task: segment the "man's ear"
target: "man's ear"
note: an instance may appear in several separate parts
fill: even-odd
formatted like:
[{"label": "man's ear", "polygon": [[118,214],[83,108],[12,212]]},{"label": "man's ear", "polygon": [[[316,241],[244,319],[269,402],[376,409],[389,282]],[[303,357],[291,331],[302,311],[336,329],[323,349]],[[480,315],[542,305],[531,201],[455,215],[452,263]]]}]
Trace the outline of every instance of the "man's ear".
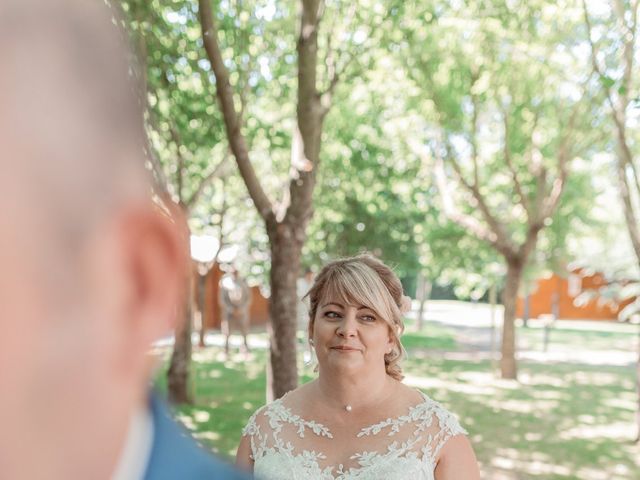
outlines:
[{"label": "man's ear", "polygon": [[134,287],[132,302],[132,314],[141,321],[143,341],[150,343],[162,335],[173,331],[180,323],[185,321],[184,308],[187,286],[191,280],[191,274],[189,252],[189,231],[183,213],[176,207],[166,211],[158,208],[145,209],[129,219],[128,236],[131,269],[130,273]]},{"label": "man's ear", "polygon": [[[117,217],[114,225],[111,246],[111,256],[118,265],[113,281],[120,280],[121,285],[118,296],[115,322],[119,322],[123,357],[143,354],[154,341],[165,335],[171,334],[178,325],[185,320],[184,307],[186,288],[189,282],[190,266],[188,243],[189,235],[185,220],[179,209],[163,210],[150,203],[126,211]],[[110,281],[105,277],[104,282]]]}]

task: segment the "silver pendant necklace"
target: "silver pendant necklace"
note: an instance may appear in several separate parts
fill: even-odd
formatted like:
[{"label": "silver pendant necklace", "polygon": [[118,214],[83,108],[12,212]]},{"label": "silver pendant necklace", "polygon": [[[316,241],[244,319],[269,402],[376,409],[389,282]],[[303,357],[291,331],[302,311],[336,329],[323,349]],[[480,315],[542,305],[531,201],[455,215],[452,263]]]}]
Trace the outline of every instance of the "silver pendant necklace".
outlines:
[{"label": "silver pendant necklace", "polygon": [[344,408],[346,412],[351,412],[352,410],[352,406],[350,404],[346,404]]}]

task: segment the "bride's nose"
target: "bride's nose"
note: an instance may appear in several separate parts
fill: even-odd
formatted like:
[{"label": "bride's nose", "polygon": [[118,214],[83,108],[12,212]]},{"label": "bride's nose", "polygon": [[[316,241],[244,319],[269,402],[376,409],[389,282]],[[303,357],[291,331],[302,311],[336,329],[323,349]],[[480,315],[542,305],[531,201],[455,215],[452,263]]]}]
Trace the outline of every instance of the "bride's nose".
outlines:
[{"label": "bride's nose", "polygon": [[337,335],[347,338],[348,337],[353,337],[357,335],[357,323],[356,312],[347,311],[342,320],[339,324],[336,331]]}]

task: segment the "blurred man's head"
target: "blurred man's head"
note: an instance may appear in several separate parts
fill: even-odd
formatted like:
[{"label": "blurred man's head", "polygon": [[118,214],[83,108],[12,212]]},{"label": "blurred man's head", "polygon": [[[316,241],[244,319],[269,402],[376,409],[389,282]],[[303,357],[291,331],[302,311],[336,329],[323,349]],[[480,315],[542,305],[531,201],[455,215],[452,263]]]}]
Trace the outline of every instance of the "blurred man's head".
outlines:
[{"label": "blurred man's head", "polygon": [[144,163],[144,140],[141,101],[131,81],[124,37],[112,20],[113,13],[102,0],[3,0],[0,4],[0,170],[0,391],[0,478],[108,478],[119,454],[132,410],[144,401],[149,365],[146,353],[150,341],[171,330],[180,296],[183,266],[182,243],[172,223],[152,206]]}]

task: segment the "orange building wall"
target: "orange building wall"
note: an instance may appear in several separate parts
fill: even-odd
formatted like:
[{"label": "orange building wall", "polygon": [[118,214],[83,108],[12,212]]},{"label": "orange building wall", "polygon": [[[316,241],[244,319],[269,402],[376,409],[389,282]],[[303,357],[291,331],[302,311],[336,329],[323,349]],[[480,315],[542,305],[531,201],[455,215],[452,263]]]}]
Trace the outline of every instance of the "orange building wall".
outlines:
[{"label": "orange building wall", "polygon": [[[208,273],[205,282],[205,302],[204,321],[207,329],[219,330],[221,321],[220,318],[220,309],[218,301],[218,283],[223,274],[217,263]],[[254,286],[251,289],[252,294],[249,314],[251,326],[255,326],[266,325],[268,318],[268,313],[269,301],[261,293],[259,288]]]},{"label": "orange building wall", "polygon": [[[610,320],[616,320],[619,312],[633,300],[629,300],[617,305],[602,305],[596,297],[583,306],[574,305],[574,298],[569,293],[569,280],[554,274],[550,277],[539,279],[534,290],[529,296],[529,318],[535,318],[541,315],[552,314],[552,301],[554,293],[557,291],[559,304],[558,318],[565,319]],[[586,275],[581,277],[581,292],[588,290],[595,290],[607,284],[601,274],[591,275]],[[522,317],[524,313],[524,298],[520,297],[517,303],[517,316]],[[576,274],[581,275],[580,271],[575,271]]]}]

